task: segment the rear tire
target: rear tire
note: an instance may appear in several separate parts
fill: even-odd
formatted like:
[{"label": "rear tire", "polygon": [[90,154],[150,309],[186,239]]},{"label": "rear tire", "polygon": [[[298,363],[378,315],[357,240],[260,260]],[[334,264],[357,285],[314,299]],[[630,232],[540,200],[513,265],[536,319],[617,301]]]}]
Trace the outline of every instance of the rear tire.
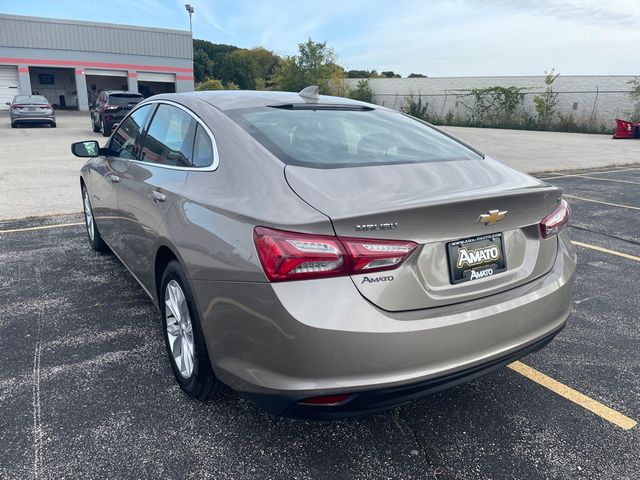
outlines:
[{"label": "rear tire", "polygon": [[101,118],[100,129],[102,131],[102,135],[105,137],[109,137],[111,132],[106,127],[103,120]]},{"label": "rear tire", "polygon": [[212,369],[201,325],[201,321],[192,292],[183,269],[176,260],[169,262],[164,272],[160,286],[159,295],[159,300],[165,343],[171,367],[177,382],[182,390],[193,399],[205,400],[217,394],[222,390],[224,385],[217,378]]},{"label": "rear tire", "polygon": [[57,126],[55,122],[54,122],[50,124],[51,128],[56,128],[56,126]]},{"label": "rear tire", "polygon": [[83,184],[81,190],[82,191],[84,215],[87,234],[89,242],[93,250],[100,252],[105,252],[109,251],[109,248],[102,238],[97,228],[89,196],[88,191]]},{"label": "rear tire", "polygon": [[96,124],[93,119],[93,117],[91,117],[91,121],[92,127],[93,132],[98,133],[100,132],[100,125],[96,125]]},{"label": "rear tire", "polygon": [[17,128],[18,125],[17,122],[12,122],[11,124],[11,128]]}]

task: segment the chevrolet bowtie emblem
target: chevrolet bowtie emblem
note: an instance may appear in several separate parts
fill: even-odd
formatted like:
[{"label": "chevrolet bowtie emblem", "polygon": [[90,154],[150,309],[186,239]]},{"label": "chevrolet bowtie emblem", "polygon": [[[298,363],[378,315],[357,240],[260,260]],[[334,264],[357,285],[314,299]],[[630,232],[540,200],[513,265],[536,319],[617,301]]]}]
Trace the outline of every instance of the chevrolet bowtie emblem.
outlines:
[{"label": "chevrolet bowtie emblem", "polygon": [[509,211],[489,210],[486,214],[481,214],[476,222],[486,225],[493,225],[504,218]]}]

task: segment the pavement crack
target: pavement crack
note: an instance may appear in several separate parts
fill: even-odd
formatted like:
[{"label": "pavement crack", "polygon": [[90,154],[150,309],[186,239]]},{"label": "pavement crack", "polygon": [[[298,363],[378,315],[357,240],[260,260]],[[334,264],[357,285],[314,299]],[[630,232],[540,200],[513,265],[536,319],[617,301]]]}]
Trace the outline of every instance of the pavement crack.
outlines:
[{"label": "pavement crack", "polygon": [[573,224],[569,224],[568,227],[578,230],[596,234],[604,236],[610,238],[628,243],[633,245],[640,246],[640,241],[635,241],[630,239],[607,233],[591,229],[584,227],[577,226]]},{"label": "pavement crack", "polygon": [[[32,395],[33,429],[34,462],[33,475],[34,479],[37,480],[41,478],[43,459],[43,439],[41,409],[40,380],[41,378],[41,364],[42,342],[41,336],[42,322],[45,307],[41,306],[37,315],[36,326],[36,337],[33,361],[32,382]],[[40,269],[36,268],[36,279],[40,292],[43,286],[41,273]]]},{"label": "pavement crack", "polygon": [[395,424],[410,443],[414,444],[422,455],[428,466],[431,478],[442,480],[452,478],[448,476],[444,476],[444,469],[441,467],[435,467],[429,456],[427,449],[420,440],[418,435],[409,422],[401,413],[399,409],[393,411],[392,416]]}]

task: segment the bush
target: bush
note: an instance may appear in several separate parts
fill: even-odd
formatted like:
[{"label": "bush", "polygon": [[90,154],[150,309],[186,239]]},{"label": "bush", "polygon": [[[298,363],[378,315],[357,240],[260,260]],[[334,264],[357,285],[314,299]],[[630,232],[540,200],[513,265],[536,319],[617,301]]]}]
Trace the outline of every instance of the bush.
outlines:
[{"label": "bush", "polygon": [[239,86],[233,82],[229,82],[224,85],[219,79],[209,78],[204,81],[198,84],[195,89],[197,91],[220,90],[239,90]]},{"label": "bush", "polygon": [[554,92],[553,85],[559,74],[554,74],[554,69],[551,69],[550,73],[545,71],[545,79],[546,89],[544,94],[534,96],[534,103],[536,111],[538,114],[538,120],[543,129],[547,129],[552,124],[556,106],[558,102],[558,93]]},{"label": "bush", "polygon": [[629,117],[630,120],[636,122],[640,121],[640,77],[636,77],[628,82],[627,83],[633,88],[629,94],[634,104],[632,110],[628,112],[625,112]]},{"label": "bush", "polygon": [[196,91],[217,90],[223,90],[224,86],[220,80],[212,78],[207,78],[196,86]]},{"label": "bush", "polygon": [[431,122],[433,120],[428,112],[428,103],[422,101],[422,97],[420,94],[416,95],[412,91],[405,99],[405,104],[401,107],[401,111],[406,114],[422,120]]},{"label": "bush", "polygon": [[373,103],[373,91],[371,88],[368,80],[360,80],[357,84],[356,88],[349,90],[348,97],[352,99],[370,103]]}]

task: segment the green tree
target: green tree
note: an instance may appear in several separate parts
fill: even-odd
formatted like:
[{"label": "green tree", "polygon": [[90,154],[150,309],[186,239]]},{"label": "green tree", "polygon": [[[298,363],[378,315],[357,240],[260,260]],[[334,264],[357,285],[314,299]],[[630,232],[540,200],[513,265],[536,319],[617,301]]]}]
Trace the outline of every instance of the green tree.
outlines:
[{"label": "green tree", "polygon": [[348,78],[377,78],[380,76],[379,75],[376,70],[350,70],[346,72],[347,79]]},{"label": "green tree", "polygon": [[407,78],[427,78],[427,76],[419,73],[410,73]]},{"label": "green tree", "polygon": [[368,80],[359,80],[355,89],[350,90],[348,95],[350,99],[358,100],[370,103],[373,103],[373,97],[374,93],[371,88]]},{"label": "green tree", "polygon": [[195,47],[193,57],[195,82],[198,83],[203,81],[213,75],[214,63],[203,49]]},{"label": "green tree", "polygon": [[[333,49],[327,46],[326,42],[314,42],[310,37],[306,42],[298,44],[299,54],[294,56],[286,57],[281,61],[276,80],[278,87],[282,90],[297,92],[310,85],[319,85],[321,94],[332,94],[335,82],[344,79],[344,71],[337,63],[337,58]],[[338,88],[342,88],[341,84]]]},{"label": "green tree", "polygon": [[392,71],[384,71],[380,73],[380,77],[387,78],[401,78],[401,75],[396,73]]},{"label": "green tree", "polygon": [[237,49],[224,57],[223,63],[218,75],[225,83],[234,83],[238,85],[240,89],[255,89],[255,74],[254,63],[248,51],[244,49]]},{"label": "green tree", "polygon": [[251,60],[253,65],[255,79],[262,79],[266,85],[272,84],[280,64],[280,57],[273,52],[263,47],[256,47],[246,51]]},{"label": "green tree", "polygon": [[545,72],[545,80],[544,80],[546,87],[545,92],[534,97],[534,103],[535,109],[538,115],[538,122],[545,130],[551,126],[555,112],[555,107],[558,102],[558,93],[553,91],[553,84],[559,75],[560,74],[555,74],[554,68],[549,72]]}]

